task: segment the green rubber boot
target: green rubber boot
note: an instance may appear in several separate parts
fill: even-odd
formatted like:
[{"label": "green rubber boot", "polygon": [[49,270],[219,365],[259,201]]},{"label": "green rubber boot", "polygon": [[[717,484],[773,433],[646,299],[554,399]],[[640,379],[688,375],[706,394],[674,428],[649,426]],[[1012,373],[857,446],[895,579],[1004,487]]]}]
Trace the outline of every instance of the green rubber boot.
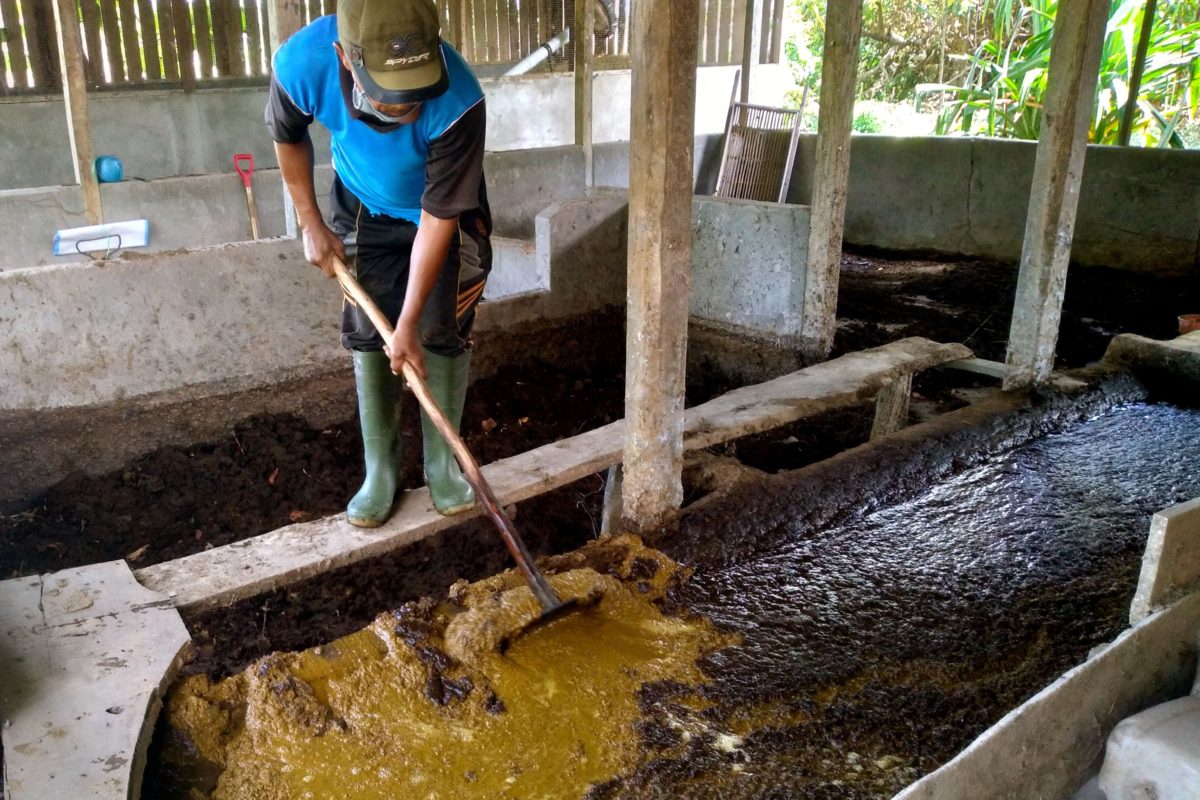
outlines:
[{"label": "green rubber boot", "polygon": [[359,413],[363,440],[366,475],[363,485],[347,506],[347,520],[355,526],[368,528],[381,526],[390,515],[397,489],[400,458],[399,420],[400,414],[400,378],[391,373],[389,357],[382,351],[368,352],[353,351]]},{"label": "green rubber boot", "polygon": [[[449,445],[422,409],[421,419],[422,423],[425,477],[435,507],[442,514],[447,516],[463,512],[474,506],[474,491],[464,477]],[[454,357],[447,357],[423,350],[428,385],[435,400],[453,427],[458,430],[461,422],[469,373],[470,352]]]}]

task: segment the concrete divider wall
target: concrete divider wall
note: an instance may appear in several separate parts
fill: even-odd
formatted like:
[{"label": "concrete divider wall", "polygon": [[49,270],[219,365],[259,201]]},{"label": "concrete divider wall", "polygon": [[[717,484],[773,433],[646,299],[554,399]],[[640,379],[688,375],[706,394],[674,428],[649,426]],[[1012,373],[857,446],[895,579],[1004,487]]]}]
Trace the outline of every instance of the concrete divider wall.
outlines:
[{"label": "concrete divider wall", "polygon": [[[197,176],[109,185],[102,187],[107,220],[150,217],[155,247],[195,246],[241,239],[248,236],[240,184],[231,167],[234,152],[252,152],[259,164],[255,192],[266,237],[280,224],[273,151],[262,127],[263,88],[174,92],[96,93],[91,101],[94,152],[119,154],[129,177]],[[1014,261],[1019,259],[1036,149],[1036,142],[951,137],[900,138],[857,134],[853,139],[845,241],[892,250],[920,250]],[[1179,272],[1196,269],[1200,258],[1200,151],[1090,146],[1088,150],[1072,259],[1078,264]],[[572,83],[569,74],[483,80],[489,103],[489,182],[499,235],[531,238],[533,216],[557,200],[581,193],[578,154],[568,147],[573,141]],[[8,254],[0,257],[0,269],[50,263],[49,242],[55,230],[82,225],[82,201],[72,179],[61,101],[43,99],[0,103],[0,223],[10,232]],[[597,185],[628,186],[628,71],[597,73],[595,129]],[[697,103],[696,192],[710,194],[719,168],[720,144],[734,68],[713,66],[699,70],[697,96],[722,100]],[[805,205],[810,199],[815,135],[802,135],[788,201]],[[782,82],[778,66],[766,65],[754,75],[755,101],[780,102]],[[328,163],[328,144],[316,133],[318,163]],[[54,187],[26,192],[19,189],[49,185]]]},{"label": "concrete divider wall", "polygon": [[[0,329],[10,332],[8,346],[0,350],[0,508],[13,507],[72,473],[101,474],[165,444],[185,446],[227,435],[232,423],[260,413],[294,413],[324,426],[353,414],[353,377],[339,335],[341,296],[335,284],[306,263],[296,240],[278,239],[115,259],[0,271]],[[624,304],[625,198],[570,200],[539,215],[536,225],[547,255],[538,255],[532,242],[496,237],[496,267],[475,328],[481,343],[472,375],[488,375],[502,362],[503,342],[569,317]],[[553,358],[554,345],[548,343],[544,356]]]},{"label": "concrete divider wall", "polygon": [[[1036,153],[1036,142],[973,138],[934,137],[914,138],[856,135],[852,143],[845,237],[848,243],[894,250],[918,250],[1019,261]],[[1187,272],[1200,268],[1200,151],[1091,146],[1087,150],[1072,255],[1073,263],[1153,271]],[[800,142],[795,173],[789,191],[788,202],[807,203],[810,198],[816,136],[803,135]]]},{"label": "concrete divider wall", "polygon": [[340,356],[339,329],[340,294],[335,285],[306,263],[294,240],[230,245],[142,257],[18,270],[0,273],[0,317],[10,334],[0,361],[3,409],[33,409],[91,405],[239,377],[301,371]]},{"label": "concrete divider wall", "polygon": [[694,318],[747,329],[773,337],[785,338],[799,335],[807,268],[807,248],[810,218],[810,207],[775,203],[696,197],[693,207],[693,246],[690,313]]},{"label": "concrete divider wall", "polygon": [[[85,407],[190,387],[217,386],[241,380],[262,384],[308,372],[318,372],[345,361],[338,336],[341,296],[335,285],[306,262],[296,241],[279,239],[107,260],[12,270],[0,273],[0,325],[11,332],[6,349],[0,352],[0,411]],[[625,296],[628,200],[624,191],[600,191],[590,196],[559,201],[537,216],[535,246],[518,240],[497,239],[496,284],[506,294],[530,295],[520,303],[488,302],[481,314],[480,329],[563,318],[623,304]],[[698,197],[697,273],[707,277],[693,288],[693,306],[726,322],[782,336],[796,324],[802,283],[783,258],[770,259],[766,254],[792,252],[807,225],[807,209]]]},{"label": "concrete divider wall", "polygon": [[[149,253],[251,240],[245,189],[232,168],[226,173],[104,184],[100,186],[105,219],[112,222],[145,218],[150,224],[150,245],[135,252]],[[532,151],[489,153],[484,161],[496,232],[502,236],[532,239],[536,214],[558,199],[580,195],[584,190],[581,150],[573,145]],[[53,256],[51,247],[57,230],[85,225],[81,192],[75,187],[58,187],[0,192],[0,225],[9,232],[4,252],[0,254],[0,270],[85,260],[86,256]],[[255,169],[252,185],[261,239],[284,235],[282,182],[277,168]],[[324,206],[332,179],[332,167],[323,164],[314,173],[318,202]]]}]

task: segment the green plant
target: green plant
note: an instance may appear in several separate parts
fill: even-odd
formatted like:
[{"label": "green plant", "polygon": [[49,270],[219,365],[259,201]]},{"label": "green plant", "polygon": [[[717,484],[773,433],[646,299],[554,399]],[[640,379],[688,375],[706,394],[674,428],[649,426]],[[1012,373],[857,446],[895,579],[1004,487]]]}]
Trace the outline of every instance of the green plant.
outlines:
[{"label": "green plant", "polygon": [[[992,0],[993,33],[965,58],[969,68],[961,85],[927,84],[918,87],[918,92],[948,92],[951,98],[938,118],[938,134],[959,132],[1036,140],[1041,125],[1057,0]],[[1196,0],[1163,0],[1153,27],[1133,125],[1134,138],[1144,144],[1181,147],[1185,144],[1177,128],[1195,117],[1200,109],[1200,23],[1195,15]],[[1116,144],[1121,116],[1126,103],[1145,0],[1117,0],[1113,5],[1107,27],[1098,82],[1096,112],[1091,124],[1090,141]]]},{"label": "green plant", "polygon": [[870,111],[865,111],[855,115],[852,125],[853,131],[861,133],[878,133],[882,131],[882,124],[878,118]]}]

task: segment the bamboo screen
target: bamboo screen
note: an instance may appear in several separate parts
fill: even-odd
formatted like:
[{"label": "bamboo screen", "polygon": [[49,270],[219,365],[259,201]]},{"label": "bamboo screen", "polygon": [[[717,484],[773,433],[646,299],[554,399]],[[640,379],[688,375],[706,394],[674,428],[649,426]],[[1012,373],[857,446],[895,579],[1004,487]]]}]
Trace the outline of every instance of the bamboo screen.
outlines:
[{"label": "bamboo screen", "polygon": [[[115,89],[148,86],[193,88],[200,83],[263,82],[269,74],[270,38],[266,0],[78,0],[77,6],[87,81],[92,89]],[[438,0],[444,36],[473,64],[508,64],[518,61],[574,22],[575,0]],[[52,0],[0,0],[0,95],[60,93],[61,81]],[[700,64],[740,63],[747,0],[697,0],[700,4],[699,59]],[[629,65],[631,0],[597,0],[596,68],[621,68]],[[778,60],[779,25],[785,0],[764,0],[761,27],[763,61]],[[543,70],[571,71],[572,55],[570,46],[539,67]],[[334,11],[336,0],[307,0],[309,20]]]}]

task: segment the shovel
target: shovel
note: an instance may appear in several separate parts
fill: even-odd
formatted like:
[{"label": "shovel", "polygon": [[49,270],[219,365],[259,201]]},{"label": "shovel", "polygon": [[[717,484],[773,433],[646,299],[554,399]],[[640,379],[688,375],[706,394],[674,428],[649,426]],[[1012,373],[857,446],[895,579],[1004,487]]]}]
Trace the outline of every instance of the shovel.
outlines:
[{"label": "shovel", "polygon": [[[403,375],[416,396],[421,406],[450,446],[463,469],[464,476],[473,489],[478,503],[500,533],[528,586],[543,610],[535,622],[542,623],[576,607],[580,601],[576,598],[561,600],[544,576],[536,567],[522,540],[512,523],[504,513],[476,461],[455,429],[438,406],[426,383],[408,362],[404,362],[402,368]],[[388,341],[395,330],[386,317],[349,271],[342,260],[333,255],[334,271],[343,291],[350,300],[365,311],[380,334]]]},{"label": "shovel", "polygon": [[[252,236],[255,241],[259,239],[258,221],[251,180],[254,168],[254,159],[252,154],[236,154],[233,159],[236,171],[241,178],[245,188],[248,212]],[[243,163],[247,164],[244,168]]]}]

